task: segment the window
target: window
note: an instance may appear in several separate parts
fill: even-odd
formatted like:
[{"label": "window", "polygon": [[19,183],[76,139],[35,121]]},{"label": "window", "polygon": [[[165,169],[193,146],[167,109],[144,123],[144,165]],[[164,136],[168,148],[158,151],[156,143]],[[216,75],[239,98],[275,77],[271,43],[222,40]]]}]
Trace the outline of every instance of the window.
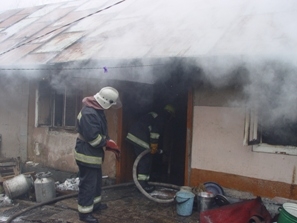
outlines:
[{"label": "window", "polygon": [[64,87],[60,89],[55,89],[51,87],[49,81],[40,81],[36,95],[37,103],[36,109],[37,108],[36,114],[37,114],[36,126],[47,126],[61,128],[74,128],[76,124],[76,117],[81,107],[81,91],[76,89],[72,89],[69,87]]},{"label": "window", "polygon": [[293,155],[297,155],[297,123],[283,116],[276,119],[273,119],[266,114],[259,114],[254,110],[247,110],[246,114],[244,140],[244,145],[252,145],[253,151],[258,152],[277,153],[282,154]]}]

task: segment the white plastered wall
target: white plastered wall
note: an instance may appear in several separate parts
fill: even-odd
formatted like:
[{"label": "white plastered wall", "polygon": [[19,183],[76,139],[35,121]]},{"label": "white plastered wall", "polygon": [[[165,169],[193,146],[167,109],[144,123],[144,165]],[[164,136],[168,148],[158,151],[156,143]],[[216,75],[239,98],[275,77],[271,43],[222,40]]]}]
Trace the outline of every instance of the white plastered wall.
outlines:
[{"label": "white plastered wall", "polygon": [[196,106],[194,106],[192,151],[191,168],[220,172],[261,179],[287,183],[292,184],[296,184],[296,173],[295,169],[297,164],[297,156],[291,156],[287,155],[252,152],[250,146],[243,146],[244,120],[245,116],[245,112],[244,108],[236,107],[197,106]]},{"label": "white plastered wall", "polygon": [[1,151],[1,157],[8,158],[15,158],[20,157],[22,161],[26,161],[27,157],[27,135],[28,113],[29,81],[25,78],[14,76],[4,76],[6,75],[0,77],[0,133],[2,136]]}]

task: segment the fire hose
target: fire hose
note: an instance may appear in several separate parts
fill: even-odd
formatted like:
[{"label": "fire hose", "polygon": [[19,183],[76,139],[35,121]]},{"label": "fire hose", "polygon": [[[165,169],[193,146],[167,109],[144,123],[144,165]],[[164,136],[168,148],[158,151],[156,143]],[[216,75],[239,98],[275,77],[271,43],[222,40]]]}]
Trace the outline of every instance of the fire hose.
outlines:
[{"label": "fire hose", "polygon": [[[61,200],[70,198],[74,197],[78,195],[78,192],[76,192],[66,195],[57,197],[48,201],[42,202],[27,208],[9,217],[6,222],[9,223],[11,223],[13,219],[14,219],[19,216],[35,208],[41,207],[41,206],[56,202]],[[103,186],[102,189],[109,189],[126,186],[130,186],[134,184],[133,182],[131,182],[127,183],[119,184],[107,186]]]},{"label": "fire hose", "polygon": [[[142,194],[143,194],[149,199],[159,203],[169,203],[174,201],[174,198],[168,199],[161,199],[153,197],[142,188],[138,181],[137,176],[137,168],[138,164],[142,157],[150,152],[150,150],[145,150],[138,156],[134,162],[133,169],[133,177],[134,183],[132,182],[126,183],[107,186],[103,186],[102,189],[110,189],[125,186],[129,186],[135,184]],[[27,208],[9,217],[6,222],[11,223],[13,219],[35,208],[41,207],[41,206],[56,202],[61,200],[70,198],[74,197],[78,195],[78,192],[74,192],[74,193],[58,197],[48,201],[42,202]],[[170,188],[178,190],[180,189],[180,186],[176,186],[176,185],[157,182],[148,182],[150,185],[159,186],[167,188]]]},{"label": "fire hose", "polygon": [[[144,151],[139,155],[138,156],[134,162],[133,169],[133,179],[136,186],[140,191],[143,194],[149,199],[159,203],[170,203],[174,201],[174,198],[168,199],[162,199],[156,198],[152,196],[144,190],[138,181],[137,176],[137,167],[139,162],[143,156],[144,156],[150,152],[150,150],[149,149]],[[175,186],[177,185],[163,183],[157,182],[148,182],[150,185],[159,186],[167,188],[171,188],[173,189],[180,190],[180,186]]]}]

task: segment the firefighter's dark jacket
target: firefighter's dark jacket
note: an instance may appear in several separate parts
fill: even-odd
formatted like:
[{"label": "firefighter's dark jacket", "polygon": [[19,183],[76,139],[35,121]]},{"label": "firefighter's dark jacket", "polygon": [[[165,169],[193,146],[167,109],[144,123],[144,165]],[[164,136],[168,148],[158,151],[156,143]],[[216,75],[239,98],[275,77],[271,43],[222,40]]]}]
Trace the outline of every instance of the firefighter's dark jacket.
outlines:
[{"label": "firefighter's dark jacket", "polygon": [[104,151],[102,147],[106,145],[106,141],[109,137],[108,136],[107,121],[103,110],[92,108],[94,107],[84,106],[78,115],[77,120],[77,128],[79,135],[76,142],[75,153],[75,159],[78,164],[91,167],[100,168],[104,158]]},{"label": "firefighter's dark jacket", "polygon": [[154,143],[158,143],[160,136],[164,129],[165,123],[165,119],[162,115],[158,115],[158,114],[154,112],[150,112],[139,119],[136,123],[132,125],[127,135],[126,139],[132,143],[137,145],[145,149],[150,149],[150,144]]}]

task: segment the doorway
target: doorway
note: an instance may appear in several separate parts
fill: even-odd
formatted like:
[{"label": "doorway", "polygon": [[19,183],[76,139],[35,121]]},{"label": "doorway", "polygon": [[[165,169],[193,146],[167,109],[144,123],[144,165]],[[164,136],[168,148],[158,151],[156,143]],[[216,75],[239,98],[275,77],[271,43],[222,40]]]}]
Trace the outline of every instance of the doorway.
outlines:
[{"label": "doorway", "polygon": [[134,83],[129,82],[124,85],[122,99],[123,103],[122,118],[123,121],[122,126],[122,155],[119,178],[120,178],[119,183],[133,181],[132,170],[135,158],[130,144],[125,141],[125,137],[131,124],[144,114],[153,111],[157,112],[165,108],[165,104],[172,104],[176,111],[175,117],[167,124],[162,138],[160,147],[164,152],[161,154],[154,154],[151,178],[151,181],[174,184],[175,185],[184,185],[185,171],[186,136],[187,128],[187,99],[188,95],[187,88],[173,92],[173,88],[169,88],[163,83],[159,83],[152,85],[148,84]]}]

